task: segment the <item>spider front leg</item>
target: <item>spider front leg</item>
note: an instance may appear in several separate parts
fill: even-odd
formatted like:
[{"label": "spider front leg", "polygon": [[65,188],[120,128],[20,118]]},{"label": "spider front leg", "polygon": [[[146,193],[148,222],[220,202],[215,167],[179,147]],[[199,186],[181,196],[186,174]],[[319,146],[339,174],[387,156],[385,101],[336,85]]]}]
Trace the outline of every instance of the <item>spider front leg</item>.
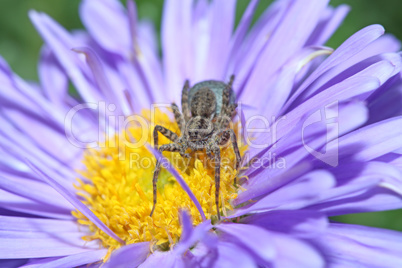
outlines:
[{"label": "spider front leg", "polygon": [[185,120],[183,115],[180,111],[178,107],[175,103],[172,103],[171,106],[172,109],[174,114],[175,119],[179,127],[181,133],[184,133],[185,129]]},{"label": "spider front leg", "polygon": [[189,82],[190,81],[186,80],[182,90],[182,110],[184,117],[186,123],[190,118],[190,112],[188,104],[188,92],[190,85],[189,87]]},{"label": "spider front leg", "polygon": [[159,132],[167,138],[172,141],[176,143],[179,138],[178,135],[170,130],[162,126],[158,125],[156,125],[153,132],[154,138],[154,148],[157,149],[158,149],[158,132]]},{"label": "spider front leg", "polygon": [[220,150],[219,146],[215,145],[211,148],[214,154],[215,162],[215,186],[216,190],[215,191],[215,201],[218,219],[219,221],[221,220],[219,206],[219,201],[220,181],[220,167],[221,161]]},{"label": "spider front leg", "polygon": [[[236,160],[236,170],[238,171],[241,160],[241,158],[237,143],[236,138],[236,136],[233,130],[234,129],[231,129],[227,130],[222,133],[222,137],[220,141],[219,145],[223,145],[228,141],[229,137],[230,137],[234,152],[235,152]],[[235,177],[234,180],[234,185],[237,185],[237,177]]]},{"label": "spider front leg", "polygon": [[231,89],[232,88],[235,77],[235,76],[233,73],[230,77],[230,79],[228,85]]},{"label": "spider front leg", "polygon": [[231,75],[230,80],[225,89],[223,92],[222,98],[222,102],[221,115],[226,115],[230,116],[231,114],[230,109],[231,111],[230,98],[230,92],[232,89],[232,87],[235,77],[234,75]]},{"label": "spider front leg", "polygon": [[213,155],[211,150],[207,148],[206,151],[206,153],[209,159],[213,160],[214,159],[214,155]]},{"label": "spider front leg", "polygon": [[[153,214],[156,206],[157,200],[157,184],[158,176],[160,172],[160,166],[161,162],[158,160],[157,160],[154,172],[153,179],[153,206],[150,215],[151,218]],[[181,148],[181,146],[177,144],[173,143],[174,144],[167,144],[163,145],[159,148],[159,152],[162,153],[164,151],[175,152],[179,152]]]},{"label": "spider front leg", "polygon": [[[238,171],[240,165],[241,159],[240,153],[238,147],[235,133],[234,133],[233,129],[229,129],[227,130],[222,130],[216,133],[215,136],[215,141],[217,145],[221,146],[226,145],[226,144],[230,138],[232,144],[236,159],[235,169]],[[237,183],[237,177],[235,177],[234,180],[234,184],[236,187]]]}]

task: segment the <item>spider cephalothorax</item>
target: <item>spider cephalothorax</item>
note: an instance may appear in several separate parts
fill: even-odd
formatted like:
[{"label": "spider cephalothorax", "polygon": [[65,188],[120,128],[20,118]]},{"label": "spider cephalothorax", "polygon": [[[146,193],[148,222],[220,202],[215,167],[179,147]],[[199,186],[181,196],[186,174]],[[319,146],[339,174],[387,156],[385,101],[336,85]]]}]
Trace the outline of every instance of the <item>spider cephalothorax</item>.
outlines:
[{"label": "spider cephalothorax", "polygon": [[[184,157],[191,157],[185,152],[189,149],[196,151],[205,150],[209,158],[215,160],[215,200],[218,217],[220,220],[219,205],[220,167],[221,162],[220,151],[220,146],[231,140],[236,157],[236,169],[238,169],[240,162],[240,154],[238,148],[234,131],[229,127],[234,111],[238,105],[235,102],[235,96],[232,87],[234,76],[231,77],[229,84],[219,81],[209,80],[198,83],[189,90],[189,82],[186,80],[182,93],[182,114],[179,110],[176,104],[172,104],[174,115],[182,134],[180,136],[160,125],[156,125],[154,129],[154,141],[155,147],[161,152],[165,151],[178,152]],[[160,162],[157,161],[153,179],[153,207],[150,215],[152,216],[155,208],[157,195],[156,190],[157,179],[160,171]],[[170,139],[174,143],[162,145],[158,148],[158,132]]]}]

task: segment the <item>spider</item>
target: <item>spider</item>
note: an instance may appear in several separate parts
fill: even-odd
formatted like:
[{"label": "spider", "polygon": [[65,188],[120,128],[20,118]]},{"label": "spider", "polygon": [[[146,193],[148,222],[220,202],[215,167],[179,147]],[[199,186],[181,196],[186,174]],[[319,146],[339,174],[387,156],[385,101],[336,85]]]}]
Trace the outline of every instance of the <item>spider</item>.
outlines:
[{"label": "spider", "polygon": [[[160,151],[179,152],[182,157],[190,158],[190,155],[186,153],[187,148],[193,151],[201,151],[205,149],[207,156],[215,162],[215,201],[218,219],[220,221],[219,204],[220,172],[221,159],[219,146],[226,144],[230,138],[236,157],[236,170],[238,170],[241,158],[236,140],[236,136],[233,129],[228,128],[237,106],[235,102],[235,96],[232,87],[234,79],[234,75],[232,75],[228,84],[220,81],[210,80],[197,83],[189,90],[189,81],[186,79],[182,92],[182,114],[177,106],[174,102],[171,106],[176,121],[180,129],[181,133],[180,137],[175,133],[168,129],[159,125],[156,125],[153,132],[154,138],[154,147]],[[157,181],[160,170],[160,161],[157,161],[153,177],[153,206],[150,215],[152,217],[157,201]],[[158,132],[166,137],[174,143],[162,145],[158,148]],[[236,186],[236,177],[233,182]]]}]

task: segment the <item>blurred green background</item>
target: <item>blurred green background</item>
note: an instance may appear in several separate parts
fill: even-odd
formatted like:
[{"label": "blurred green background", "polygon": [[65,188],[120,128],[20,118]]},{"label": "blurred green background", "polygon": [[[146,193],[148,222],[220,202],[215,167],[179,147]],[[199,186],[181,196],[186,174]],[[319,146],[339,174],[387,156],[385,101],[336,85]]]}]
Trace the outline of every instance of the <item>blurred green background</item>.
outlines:
[{"label": "blurred green background", "polygon": [[[80,21],[78,11],[80,0],[0,0],[0,53],[7,61],[15,72],[25,79],[32,80],[38,80],[36,69],[40,48],[43,43],[41,39],[30,22],[27,15],[28,11],[32,9],[45,12],[55,19],[66,28],[70,30],[84,27]],[[351,7],[351,11],[343,24],[327,45],[335,48],[349,36],[363,27],[375,23],[382,24],[388,32],[393,34],[402,41],[402,0],[334,0],[330,3],[335,6],[345,3]],[[388,228],[402,231],[402,210],[334,217],[334,220],[352,223]],[[158,30],[160,29],[163,0],[137,0],[138,11],[140,18],[148,18],[154,21]],[[240,0],[237,9],[237,21],[249,1],[245,0]],[[272,1],[270,0],[261,0],[258,10],[257,17]]]}]

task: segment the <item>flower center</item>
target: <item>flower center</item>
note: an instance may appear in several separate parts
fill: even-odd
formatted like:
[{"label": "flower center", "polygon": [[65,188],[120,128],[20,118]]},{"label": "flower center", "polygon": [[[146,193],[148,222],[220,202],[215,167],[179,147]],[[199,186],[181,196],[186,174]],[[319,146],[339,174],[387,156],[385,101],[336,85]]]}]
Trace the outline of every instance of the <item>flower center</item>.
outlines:
[{"label": "flower center", "polygon": [[[152,180],[156,159],[143,144],[128,144],[126,140],[144,141],[151,143],[152,133],[154,126],[150,119],[150,111],[145,111],[143,115],[147,123],[147,127],[133,124],[124,131],[110,139],[100,148],[86,150],[83,161],[86,169],[79,172],[86,179],[78,179],[79,183],[76,187],[85,204],[93,211],[95,215],[123,240],[128,244],[147,241],[151,241],[159,249],[168,249],[180,239],[181,231],[178,214],[180,209],[186,209],[192,217],[193,225],[197,225],[202,222],[199,212],[187,194],[180,186],[169,172],[162,168],[158,178],[157,191],[157,203],[154,215],[150,217],[153,201]],[[182,158],[179,153],[163,152],[164,156],[173,164],[193,192],[200,203],[205,214],[208,219],[216,217],[214,163],[207,158],[205,152],[191,153],[191,158]],[[236,175],[235,166],[235,155],[231,145],[221,149],[220,204],[220,211],[224,214],[233,208],[230,201],[236,197],[236,187],[232,184]],[[121,247],[119,243],[99,229],[79,211],[72,212],[80,224],[88,226],[93,235],[82,237],[87,241],[99,239],[104,247],[112,250]],[[157,110],[153,116],[155,122],[173,131],[178,130],[177,124],[172,121],[167,114]],[[159,145],[172,143],[166,138],[159,134]],[[239,150],[243,152],[246,148],[242,145]]]}]

